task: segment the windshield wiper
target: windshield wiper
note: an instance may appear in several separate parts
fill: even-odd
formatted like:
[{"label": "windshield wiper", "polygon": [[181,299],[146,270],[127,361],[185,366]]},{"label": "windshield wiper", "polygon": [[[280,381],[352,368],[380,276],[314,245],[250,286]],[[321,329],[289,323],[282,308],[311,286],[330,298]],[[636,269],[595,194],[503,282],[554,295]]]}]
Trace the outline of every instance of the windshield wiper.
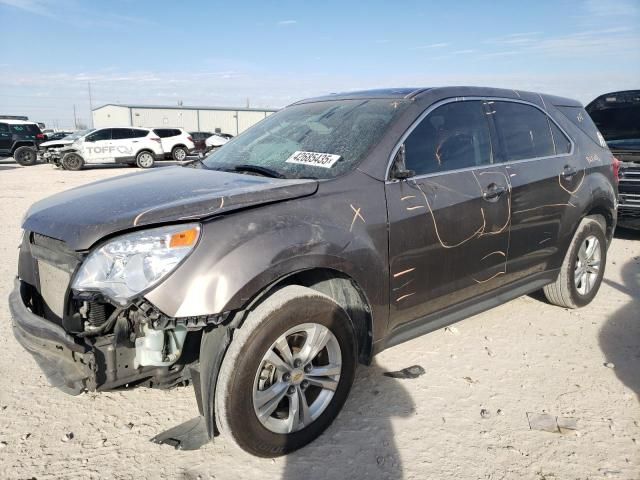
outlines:
[{"label": "windshield wiper", "polygon": [[256,165],[244,164],[240,164],[242,165],[237,165],[232,168],[232,171],[237,172],[250,172],[259,174],[266,177],[275,178],[286,178],[284,175],[277,171],[269,168]]}]

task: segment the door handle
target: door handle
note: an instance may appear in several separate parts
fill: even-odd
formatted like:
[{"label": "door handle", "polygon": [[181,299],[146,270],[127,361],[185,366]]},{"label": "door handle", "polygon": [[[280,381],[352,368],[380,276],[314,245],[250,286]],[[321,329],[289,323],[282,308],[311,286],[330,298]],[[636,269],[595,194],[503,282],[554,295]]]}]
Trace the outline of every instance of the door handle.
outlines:
[{"label": "door handle", "polygon": [[577,170],[569,165],[565,165],[563,170],[560,175],[564,178],[569,179],[576,175],[577,171]]},{"label": "door handle", "polygon": [[484,199],[490,201],[497,200],[500,196],[506,192],[506,188],[498,185],[494,183],[489,184],[486,189],[483,191],[482,195]]}]

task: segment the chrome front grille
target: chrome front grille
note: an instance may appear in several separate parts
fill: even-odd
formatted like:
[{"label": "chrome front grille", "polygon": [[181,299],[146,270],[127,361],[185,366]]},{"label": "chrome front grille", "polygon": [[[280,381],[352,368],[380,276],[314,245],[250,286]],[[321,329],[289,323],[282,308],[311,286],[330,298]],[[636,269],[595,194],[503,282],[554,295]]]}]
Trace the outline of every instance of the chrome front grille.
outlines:
[{"label": "chrome front grille", "polygon": [[631,210],[640,209],[640,163],[632,162],[622,162],[620,170],[619,193],[619,198],[620,208],[624,210]]}]

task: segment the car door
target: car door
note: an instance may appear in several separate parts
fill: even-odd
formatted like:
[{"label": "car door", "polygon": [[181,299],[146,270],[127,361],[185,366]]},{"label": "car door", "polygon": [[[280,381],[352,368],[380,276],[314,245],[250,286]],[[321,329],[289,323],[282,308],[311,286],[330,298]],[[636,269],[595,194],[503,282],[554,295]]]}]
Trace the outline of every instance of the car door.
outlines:
[{"label": "car door", "polygon": [[111,149],[112,133],[110,128],[103,129],[99,129],[86,136],[82,142],[81,151],[84,161],[88,164],[109,163],[114,161]]},{"label": "car door", "polygon": [[134,130],[130,128],[112,128],[112,147],[115,162],[128,162],[134,159],[136,151],[136,144],[140,141],[134,138]]},{"label": "car door", "polygon": [[534,105],[518,101],[496,100],[488,103],[495,128],[500,159],[504,162],[511,188],[511,202],[510,243],[507,276],[508,280],[516,280],[546,270],[548,261],[558,250],[558,242],[564,213],[571,205],[571,196],[581,184],[585,174],[571,156],[572,144],[556,123],[541,109]]},{"label": "car door", "polygon": [[0,152],[5,154],[11,151],[12,144],[12,139],[8,123],[0,123]]},{"label": "car door", "polygon": [[500,283],[508,256],[509,183],[503,166],[495,164],[487,115],[483,100],[449,101],[429,111],[404,137],[400,153],[404,152],[404,165],[415,174],[406,180],[391,180],[386,182],[389,228],[390,284],[390,329],[456,304],[497,287]]}]

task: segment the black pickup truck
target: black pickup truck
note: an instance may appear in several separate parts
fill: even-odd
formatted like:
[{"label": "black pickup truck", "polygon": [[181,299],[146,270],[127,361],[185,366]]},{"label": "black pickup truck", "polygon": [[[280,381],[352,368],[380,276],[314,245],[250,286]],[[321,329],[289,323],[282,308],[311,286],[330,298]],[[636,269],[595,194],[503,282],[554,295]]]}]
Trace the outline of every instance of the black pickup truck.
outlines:
[{"label": "black pickup truck", "polygon": [[611,151],[620,162],[618,226],[640,230],[640,90],[633,90],[608,93],[600,96],[594,100],[585,108],[604,137]]}]

